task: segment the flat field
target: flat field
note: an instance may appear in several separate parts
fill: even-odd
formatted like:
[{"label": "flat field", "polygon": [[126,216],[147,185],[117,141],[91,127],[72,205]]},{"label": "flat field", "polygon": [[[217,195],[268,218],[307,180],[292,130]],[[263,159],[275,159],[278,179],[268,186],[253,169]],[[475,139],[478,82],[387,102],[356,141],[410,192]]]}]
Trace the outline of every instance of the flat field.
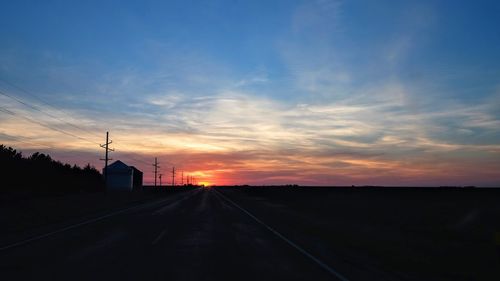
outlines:
[{"label": "flat field", "polygon": [[5,192],[0,193],[0,225],[2,225],[2,230],[0,233],[0,239],[4,244],[25,239],[37,234],[51,231],[59,227],[69,225],[87,219],[135,205],[154,200],[163,198],[179,192],[184,191],[179,189],[164,189],[160,190],[152,188],[145,188],[147,189],[130,192],[98,192],[64,193],[59,194],[53,193],[13,192]]},{"label": "flat field", "polygon": [[500,257],[498,236],[500,231],[500,189],[422,188],[390,188],[374,187],[370,188],[308,187],[224,187],[218,188],[239,204],[279,231],[287,234],[289,238],[308,249],[315,255],[332,265],[349,263],[353,266],[344,274],[355,277],[360,270],[381,271],[389,277],[405,280],[500,280]]},{"label": "flat field", "polygon": [[412,188],[290,187],[209,187],[203,188],[146,189],[128,193],[82,193],[59,195],[12,194],[1,197],[0,214],[0,270],[5,280],[96,280],[356,280],[454,280],[500,280],[500,262],[498,238],[500,227],[500,189]]}]

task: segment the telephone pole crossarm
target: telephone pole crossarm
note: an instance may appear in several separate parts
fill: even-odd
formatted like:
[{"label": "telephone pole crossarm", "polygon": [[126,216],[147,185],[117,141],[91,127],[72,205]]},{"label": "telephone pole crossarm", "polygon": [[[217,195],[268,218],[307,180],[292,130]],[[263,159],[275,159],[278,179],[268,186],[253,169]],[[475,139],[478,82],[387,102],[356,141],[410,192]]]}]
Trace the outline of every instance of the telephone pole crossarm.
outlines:
[{"label": "telephone pole crossarm", "polygon": [[[155,163],[151,165],[153,165],[155,169],[154,170],[154,184],[155,188],[157,186],[157,182],[158,168],[160,168],[159,164],[156,157],[155,158]],[[161,176],[160,179],[161,181]],[[161,186],[161,183],[160,184]]]},{"label": "telephone pole crossarm", "polygon": [[114,160],[109,158],[109,153],[110,151],[114,151],[114,149],[110,148],[109,149],[109,145],[113,143],[112,140],[109,140],[109,132],[106,132],[106,140],[105,144],[102,144],[99,146],[105,149],[105,158],[103,159],[99,159],[105,161],[105,165],[103,173],[104,177],[105,185],[107,185],[107,174],[108,164],[109,160]]}]

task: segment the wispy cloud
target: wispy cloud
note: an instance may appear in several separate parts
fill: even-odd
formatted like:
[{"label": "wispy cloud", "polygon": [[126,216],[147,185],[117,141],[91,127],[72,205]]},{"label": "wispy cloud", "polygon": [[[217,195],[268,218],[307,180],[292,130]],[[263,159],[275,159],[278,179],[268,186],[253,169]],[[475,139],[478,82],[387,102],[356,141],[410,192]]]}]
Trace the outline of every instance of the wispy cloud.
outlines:
[{"label": "wispy cloud", "polygon": [[[389,17],[376,9],[370,9],[352,19],[352,2],[326,1],[303,1],[277,22],[286,23],[269,42],[254,42],[261,48],[252,58],[256,60],[228,59],[220,51],[224,46],[201,48],[196,40],[187,42],[150,35],[135,43],[138,47],[115,60],[100,56],[71,56],[55,50],[0,49],[0,76],[21,85],[64,112],[46,107],[19,90],[0,83],[0,88],[49,112],[60,119],[53,119],[2,96],[0,101],[7,110],[90,140],[81,140],[0,111],[0,141],[21,147],[28,152],[41,148],[61,159],[82,164],[89,162],[99,167],[100,138],[95,136],[110,130],[116,151],[113,157],[135,164],[146,172],[146,180],[151,181],[149,161],[158,156],[166,165],[175,165],[208,181],[227,184],[236,183],[367,184],[409,184],[413,185],[458,184],[492,185],[500,181],[497,171],[500,166],[500,91],[481,88],[480,94],[471,99],[458,94],[462,90],[456,77],[467,78],[472,72],[441,62],[429,62],[433,56],[425,56],[439,15],[431,4],[399,4]],[[83,131],[71,126],[67,122],[83,127]],[[364,21],[355,25],[357,19]]]},{"label": "wispy cloud", "polygon": [[[251,91],[238,89],[231,81],[225,88],[222,83],[208,94],[188,94],[178,90],[157,91],[148,95],[135,110],[128,112],[124,110],[105,112],[79,112],[81,120],[80,125],[94,131],[96,125],[103,130],[111,129],[118,155],[140,157],[145,161],[159,154],[179,165],[183,164],[186,171],[201,173],[208,179],[222,183],[244,182],[249,183],[272,183],[295,182],[313,184],[407,184],[457,183],[467,175],[488,174],[491,181],[495,179],[490,169],[497,168],[500,145],[491,135],[498,135],[500,119],[494,114],[496,105],[486,100],[475,106],[457,102],[440,104],[435,107],[416,107],[412,90],[399,81],[360,89],[345,98],[319,102],[297,103],[257,95]],[[40,141],[57,148],[63,140],[73,144],[74,149],[98,151],[93,145],[82,141],[76,142],[69,137],[47,130],[40,130],[37,125],[4,116],[3,127],[5,131],[36,141]],[[36,113],[34,118],[76,134],[83,133],[45,116]],[[461,176],[443,176],[456,170],[462,170]],[[35,114],[27,110],[16,108],[21,114]],[[97,125],[101,119],[112,126]],[[478,164],[482,169],[471,168],[471,162]],[[15,104],[5,100],[5,104],[15,108]],[[484,156],[471,159],[471,153]],[[147,171],[147,165],[135,164]],[[460,133],[462,138],[450,137]],[[89,162],[99,165],[95,159]]]}]

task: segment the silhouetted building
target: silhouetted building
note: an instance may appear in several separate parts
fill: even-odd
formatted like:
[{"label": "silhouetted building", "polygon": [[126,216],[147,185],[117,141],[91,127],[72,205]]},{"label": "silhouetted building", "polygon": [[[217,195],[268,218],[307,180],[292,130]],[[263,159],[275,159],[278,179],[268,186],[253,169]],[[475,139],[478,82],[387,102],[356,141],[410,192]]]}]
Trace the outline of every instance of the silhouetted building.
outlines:
[{"label": "silhouetted building", "polygon": [[142,187],[143,173],[139,170],[132,166],[127,165],[121,161],[118,160],[109,165],[107,169],[107,177],[106,186],[108,190],[119,191],[130,191],[136,188]]},{"label": "silhouetted building", "polygon": [[139,170],[133,166],[129,166],[133,169],[133,187],[134,189],[143,187],[142,186],[143,180],[143,175],[142,171]]}]

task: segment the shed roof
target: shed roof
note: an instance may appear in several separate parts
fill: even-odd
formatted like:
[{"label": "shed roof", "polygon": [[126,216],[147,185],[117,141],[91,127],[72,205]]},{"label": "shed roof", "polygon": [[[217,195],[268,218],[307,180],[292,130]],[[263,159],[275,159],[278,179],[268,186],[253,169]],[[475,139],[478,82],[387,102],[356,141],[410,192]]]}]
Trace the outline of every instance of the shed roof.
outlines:
[{"label": "shed roof", "polygon": [[134,170],[134,174],[136,172],[142,173],[142,171],[141,171],[134,166],[129,166]]},{"label": "shed roof", "polygon": [[108,165],[108,169],[125,169],[130,168],[130,167],[121,161],[119,160],[116,161],[112,163],[113,164]]}]

